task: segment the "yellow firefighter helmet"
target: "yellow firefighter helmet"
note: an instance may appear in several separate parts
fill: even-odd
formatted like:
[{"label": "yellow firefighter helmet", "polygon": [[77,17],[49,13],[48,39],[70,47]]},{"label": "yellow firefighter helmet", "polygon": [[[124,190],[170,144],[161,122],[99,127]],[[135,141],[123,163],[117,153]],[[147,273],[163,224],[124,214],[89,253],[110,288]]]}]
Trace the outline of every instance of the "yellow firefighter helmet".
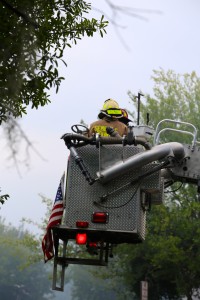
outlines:
[{"label": "yellow firefighter helmet", "polygon": [[106,117],[115,118],[121,118],[123,116],[122,113],[121,109],[119,108],[119,104],[114,100],[110,98],[104,102],[102,109],[99,114],[98,117],[101,119],[106,116]]}]

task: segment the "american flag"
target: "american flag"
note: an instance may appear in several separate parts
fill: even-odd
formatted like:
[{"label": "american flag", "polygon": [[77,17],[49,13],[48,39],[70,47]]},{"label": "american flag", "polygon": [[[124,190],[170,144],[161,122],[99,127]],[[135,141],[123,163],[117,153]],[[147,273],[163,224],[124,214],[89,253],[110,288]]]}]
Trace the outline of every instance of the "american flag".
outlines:
[{"label": "american flag", "polygon": [[62,178],[61,178],[54,203],[50,217],[47,225],[46,232],[43,238],[42,243],[42,248],[44,255],[44,261],[45,263],[49,260],[54,257],[54,249],[53,238],[51,228],[56,225],[61,224],[61,222],[63,214],[64,206],[63,202],[64,196],[64,186],[65,174],[63,174]]}]

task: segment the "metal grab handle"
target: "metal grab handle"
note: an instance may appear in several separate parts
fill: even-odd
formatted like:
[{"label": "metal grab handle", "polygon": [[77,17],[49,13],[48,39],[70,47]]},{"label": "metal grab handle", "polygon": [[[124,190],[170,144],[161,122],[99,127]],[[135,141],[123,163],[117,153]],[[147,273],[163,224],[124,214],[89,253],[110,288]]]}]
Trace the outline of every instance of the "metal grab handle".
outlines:
[{"label": "metal grab handle", "polygon": [[[191,135],[193,138],[192,144],[192,148],[194,147],[197,141],[197,130],[195,126],[190,123],[186,122],[179,121],[168,119],[163,119],[165,120],[161,120],[157,125],[155,132],[154,141],[154,145],[158,145],[160,140],[160,134],[166,131],[172,131],[181,133]],[[179,129],[169,128],[165,128],[161,130],[160,129],[162,123],[164,123],[165,122],[177,124],[180,124],[185,125],[192,128],[193,130],[193,134],[191,131],[187,131]]]}]

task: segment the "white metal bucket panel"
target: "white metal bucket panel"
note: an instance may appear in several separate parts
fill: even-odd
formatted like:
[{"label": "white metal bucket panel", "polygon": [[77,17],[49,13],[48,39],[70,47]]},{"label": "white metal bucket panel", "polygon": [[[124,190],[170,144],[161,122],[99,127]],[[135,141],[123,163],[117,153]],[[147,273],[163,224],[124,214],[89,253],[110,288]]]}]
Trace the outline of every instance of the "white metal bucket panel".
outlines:
[{"label": "white metal bucket panel", "polygon": [[[119,177],[104,185],[97,181],[93,185],[89,185],[85,178],[76,164],[72,156],[68,165],[68,174],[66,192],[66,203],[64,224],[69,228],[76,228],[76,221],[89,221],[89,229],[109,230],[114,231],[135,232],[144,238],[146,213],[142,209],[140,201],[140,189],[155,190],[160,190],[160,173],[157,172],[137,182],[132,183],[138,176],[143,174],[148,171],[152,170],[156,165],[155,163],[150,164],[142,168],[133,170]],[[136,154],[139,152],[143,151],[140,147],[116,145],[100,147],[100,150],[94,146],[84,146],[77,149],[77,151],[84,161],[92,177],[96,178],[96,172],[111,165]],[[109,213],[109,219],[107,224],[100,224],[92,223],[91,219],[93,211],[104,211]],[[101,198],[107,194],[107,196],[102,202]]]}]

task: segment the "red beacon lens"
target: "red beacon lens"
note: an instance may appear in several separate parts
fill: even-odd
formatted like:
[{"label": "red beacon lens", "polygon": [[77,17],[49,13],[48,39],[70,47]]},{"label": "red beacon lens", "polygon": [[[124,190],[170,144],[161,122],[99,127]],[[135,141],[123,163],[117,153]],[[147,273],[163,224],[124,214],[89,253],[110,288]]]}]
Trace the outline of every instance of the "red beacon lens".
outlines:
[{"label": "red beacon lens", "polygon": [[76,242],[78,245],[82,245],[86,244],[87,240],[87,234],[85,233],[77,233],[76,236]]},{"label": "red beacon lens", "polygon": [[95,223],[108,223],[108,216],[109,216],[107,212],[93,212],[92,217],[92,222]]},{"label": "red beacon lens", "polygon": [[76,221],[76,227],[81,228],[88,228],[89,224],[89,222],[85,221]]}]

